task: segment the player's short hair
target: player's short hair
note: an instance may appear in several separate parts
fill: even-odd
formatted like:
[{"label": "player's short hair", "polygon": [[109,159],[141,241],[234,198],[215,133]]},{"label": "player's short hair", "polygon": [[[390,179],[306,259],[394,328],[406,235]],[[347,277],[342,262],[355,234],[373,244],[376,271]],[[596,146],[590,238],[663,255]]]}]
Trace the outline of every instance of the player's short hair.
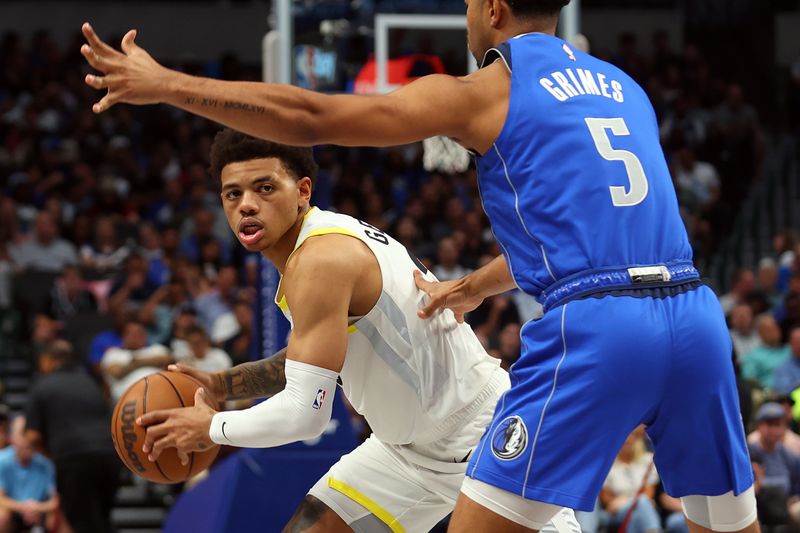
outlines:
[{"label": "player's short hair", "polygon": [[549,16],[553,16],[558,14],[562,8],[569,4],[571,0],[506,0],[509,6],[515,16],[522,17]]},{"label": "player's short hair", "polygon": [[302,147],[285,145],[255,138],[234,130],[227,128],[217,133],[212,145],[210,159],[212,175],[219,179],[223,168],[228,164],[264,158],[275,158],[281,161],[285,169],[297,180],[307,177],[315,181],[319,168],[313,157],[312,147]]}]

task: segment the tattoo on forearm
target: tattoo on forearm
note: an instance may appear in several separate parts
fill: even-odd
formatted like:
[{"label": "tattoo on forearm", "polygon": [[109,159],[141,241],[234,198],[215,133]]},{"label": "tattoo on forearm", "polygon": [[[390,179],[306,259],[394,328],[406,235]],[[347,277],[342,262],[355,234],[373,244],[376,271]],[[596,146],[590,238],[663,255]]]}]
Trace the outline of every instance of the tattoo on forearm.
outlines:
[{"label": "tattoo on forearm", "polygon": [[266,110],[265,106],[260,106],[238,101],[228,100],[223,101],[209,98],[197,98],[189,96],[185,99],[184,103],[187,105],[205,107],[219,108],[237,110],[255,114],[264,114]]},{"label": "tattoo on forearm", "polygon": [[284,349],[267,359],[238,365],[230,370],[223,373],[223,389],[227,398],[231,400],[257,398],[274,395],[285,388],[285,366],[286,350]]}]

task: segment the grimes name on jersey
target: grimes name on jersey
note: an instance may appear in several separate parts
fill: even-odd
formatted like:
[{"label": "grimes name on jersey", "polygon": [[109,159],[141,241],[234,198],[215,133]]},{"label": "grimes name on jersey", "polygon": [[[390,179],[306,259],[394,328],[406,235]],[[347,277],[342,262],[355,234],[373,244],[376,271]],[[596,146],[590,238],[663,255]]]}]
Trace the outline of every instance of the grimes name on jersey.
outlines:
[{"label": "grimes name on jersey", "polygon": [[604,74],[596,73],[580,68],[572,69],[568,68],[563,71],[557,71],[546,77],[539,79],[540,85],[559,101],[563,102],[575,97],[587,95],[593,95],[606,97],[620,103],[624,102],[623,89],[621,83],[615,80],[609,80]]}]

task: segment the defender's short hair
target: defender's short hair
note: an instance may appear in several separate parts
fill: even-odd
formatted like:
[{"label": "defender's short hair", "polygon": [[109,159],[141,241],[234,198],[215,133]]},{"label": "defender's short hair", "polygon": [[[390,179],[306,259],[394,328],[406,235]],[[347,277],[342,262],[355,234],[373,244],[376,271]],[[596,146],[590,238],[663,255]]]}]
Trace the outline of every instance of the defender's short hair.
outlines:
[{"label": "defender's short hair", "polygon": [[524,17],[547,16],[553,16],[558,14],[562,8],[569,4],[571,0],[506,0],[515,16]]},{"label": "defender's short hair", "polygon": [[255,138],[234,130],[227,128],[217,133],[212,145],[210,159],[212,175],[219,179],[223,168],[228,164],[264,158],[275,158],[281,161],[285,169],[297,180],[307,177],[315,181],[319,168],[314,159],[311,147],[302,147],[285,145]]}]

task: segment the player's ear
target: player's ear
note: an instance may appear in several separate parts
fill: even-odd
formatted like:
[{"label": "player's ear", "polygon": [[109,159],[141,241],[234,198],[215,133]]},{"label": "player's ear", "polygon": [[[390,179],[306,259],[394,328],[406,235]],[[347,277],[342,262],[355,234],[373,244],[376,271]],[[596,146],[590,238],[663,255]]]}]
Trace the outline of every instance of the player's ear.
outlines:
[{"label": "player's ear", "polygon": [[313,184],[312,180],[308,177],[303,177],[297,181],[298,199],[304,203],[310,203],[311,197],[313,190]]},{"label": "player's ear", "polygon": [[485,0],[487,4],[488,14],[490,18],[491,28],[497,28],[502,20],[501,18],[511,11],[506,0]]}]

